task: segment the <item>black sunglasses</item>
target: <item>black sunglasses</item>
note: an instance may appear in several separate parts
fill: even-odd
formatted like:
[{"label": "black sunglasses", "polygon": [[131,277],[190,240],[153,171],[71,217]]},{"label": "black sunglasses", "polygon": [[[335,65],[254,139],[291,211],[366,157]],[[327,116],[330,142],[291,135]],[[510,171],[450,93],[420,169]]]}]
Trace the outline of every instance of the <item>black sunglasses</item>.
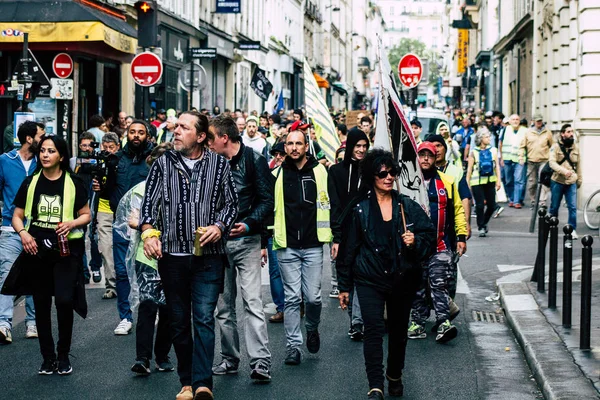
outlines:
[{"label": "black sunglasses", "polygon": [[375,176],[381,179],[385,179],[389,175],[393,178],[395,178],[397,175],[397,171],[394,169],[392,169],[388,171],[380,171],[380,172],[375,174]]}]

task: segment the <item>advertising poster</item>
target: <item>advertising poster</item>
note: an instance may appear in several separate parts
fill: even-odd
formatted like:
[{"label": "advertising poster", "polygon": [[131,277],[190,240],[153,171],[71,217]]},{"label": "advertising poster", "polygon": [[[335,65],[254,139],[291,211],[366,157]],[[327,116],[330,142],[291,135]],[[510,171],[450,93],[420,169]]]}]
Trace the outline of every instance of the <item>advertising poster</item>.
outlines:
[{"label": "advertising poster", "polygon": [[56,122],[56,100],[48,98],[37,98],[34,103],[30,103],[29,107],[35,115],[35,121],[44,124],[46,133],[50,135],[53,135],[57,133]]}]

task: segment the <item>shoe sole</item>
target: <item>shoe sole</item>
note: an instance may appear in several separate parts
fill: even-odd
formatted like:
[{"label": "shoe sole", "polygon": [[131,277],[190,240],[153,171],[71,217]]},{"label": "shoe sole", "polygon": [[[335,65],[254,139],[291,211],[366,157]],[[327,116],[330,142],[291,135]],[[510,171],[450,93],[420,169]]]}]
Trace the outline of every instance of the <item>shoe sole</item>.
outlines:
[{"label": "shoe sole", "polygon": [[427,335],[426,333],[422,333],[424,334],[413,336],[408,336],[408,339],[424,339],[428,336]]},{"label": "shoe sole", "polygon": [[271,376],[262,374],[255,371],[254,370],[251,374],[251,379],[255,380],[258,383],[269,383],[271,380]]},{"label": "shoe sole", "polygon": [[238,370],[227,370],[229,371],[222,372],[218,372],[212,371],[213,375],[221,376],[226,375],[233,375],[238,374]]},{"label": "shoe sole", "polygon": [[176,369],[172,368],[167,369],[163,368],[158,368],[158,367],[155,369],[159,372],[172,372]]},{"label": "shoe sole", "polygon": [[210,393],[206,392],[202,392],[200,393],[196,393],[193,398],[193,400],[213,400],[214,398],[214,396]]},{"label": "shoe sole", "polygon": [[269,322],[272,323],[283,323],[284,321],[283,319],[279,320],[273,320],[269,319]]},{"label": "shoe sole", "polygon": [[38,335],[36,334],[26,334],[26,336],[24,336],[28,339],[31,339],[38,338]]},{"label": "shoe sole", "polygon": [[131,371],[139,375],[143,375],[146,376],[151,374],[151,372],[149,368],[147,369],[143,366],[142,365],[134,364],[134,365],[131,369]]},{"label": "shoe sole", "polygon": [[442,335],[441,334],[441,338],[439,334],[437,338],[436,336],[436,342],[441,343],[446,343],[452,340],[457,337],[458,331],[456,327],[452,327]]},{"label": "shoe sole", "polygon": [[129,335],[130,331],[124,333],[122,332],[114,332],[114,335],[120,336],[124,336]]},{"label": "shoe sole", "polygon": [[71,374],[73,370],[71,366],[69,369],[70,370],[64,371],[58,371],[58,374],[61,375],[67,375]]},{"label": "shoe sole", "polygon": [[329,297],[332,298],[337,299],[339,295],[329,294]]},{"label": "shoe sole", "polygon": [[38,374],[41,375],[53,375],[54,373],[54,371],[38,371]]}]

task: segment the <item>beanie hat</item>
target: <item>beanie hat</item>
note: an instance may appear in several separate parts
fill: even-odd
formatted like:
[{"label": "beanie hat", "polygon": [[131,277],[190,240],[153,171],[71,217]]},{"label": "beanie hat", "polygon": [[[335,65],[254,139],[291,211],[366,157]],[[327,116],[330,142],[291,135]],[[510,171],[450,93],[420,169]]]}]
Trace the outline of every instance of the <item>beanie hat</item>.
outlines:
[{"label": "beanie hat", "polygon": [[447,144],[443,137],[440,135],[431,135],[424,141],[435,143],[441,143],[447,152],[448,148],[447,149]]}]

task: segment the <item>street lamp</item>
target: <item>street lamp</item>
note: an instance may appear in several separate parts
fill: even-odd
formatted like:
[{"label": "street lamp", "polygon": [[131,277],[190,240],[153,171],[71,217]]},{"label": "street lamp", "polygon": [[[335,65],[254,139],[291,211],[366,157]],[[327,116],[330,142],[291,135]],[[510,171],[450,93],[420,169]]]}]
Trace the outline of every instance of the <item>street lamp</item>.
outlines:
[{"label": "street lamp", "polygon": [[340,11],[340,8],[338,6],[328,5],[330,6],[326,6],[325,9],[333,8],[332,9],[331,11],[335,12]]}]

